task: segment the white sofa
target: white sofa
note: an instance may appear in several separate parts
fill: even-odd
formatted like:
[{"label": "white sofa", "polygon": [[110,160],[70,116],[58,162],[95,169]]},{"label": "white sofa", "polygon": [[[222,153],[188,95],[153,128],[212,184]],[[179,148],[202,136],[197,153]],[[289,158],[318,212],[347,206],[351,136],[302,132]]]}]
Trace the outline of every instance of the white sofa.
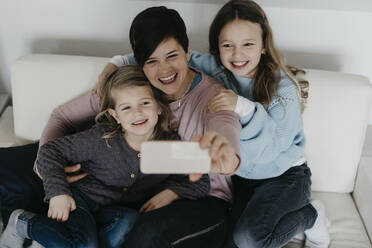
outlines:
[{"label": "white sofa", "polygon": [[[330,222],[331,248],[372,248],[372,128],[368,130],[369,138],[365,143],[363,155],[362,150],[366,135],[368,114],[372,98],[372,87],[366,77],[342,73],[316,70],[307,70],[305,77],[310,83],[309,96],[307,107],[303,115],[305,132],[307,139],[306,157],[313,174],[312,179],[313,198],[320,199],[324,202]],[[31,54],[20,58],[11,66],[13,107],[7,108],[0,120],[0,146],[11,146],[37,140],[49,116],[54,108],[90,89],[95,84],[97,77],[109,59],[107,58],[76,56]],[[297,235],[286,247],[302,247],[301,235]]]}]

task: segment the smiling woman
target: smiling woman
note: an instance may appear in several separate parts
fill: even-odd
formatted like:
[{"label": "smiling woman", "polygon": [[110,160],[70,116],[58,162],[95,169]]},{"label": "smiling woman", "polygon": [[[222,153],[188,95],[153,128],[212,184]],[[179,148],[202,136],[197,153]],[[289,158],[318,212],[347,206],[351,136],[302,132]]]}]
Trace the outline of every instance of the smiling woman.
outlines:
[{"label": "smiling woman", "polygon": [[[214,79],[195,69],[188,66],[189,52],[185,23],[176,11],[165,7],[154,7],[143,11],[133,21],[130,32],[130,40],[136,59],[143,70],[151,85],[166,94],[173,116],[170,124],[178,127],[178,134],[182,140],[191,140],[198,141],[202,149],[208,149],[211,160],[210,189],[208,195],[200,199],[196,199],[190,195],[165,206],[169,195],[174,200],[180,196],[179,191],[175,189],[162,194],[155,199],[150,199],[152,204],[145,204],[141,209],[149,210],[140,215],[134,227],[125,239],[124,247],[168,247],[176,245],[194,247],[217,247],[224,242],[226,219],[232,197],[231,180],[226,174],[232,174],[237,168],[240,160],[239,153],[239,135],[241,128],[237,114],[231,111],[223,111],[215,113],[207,113],[207,104],[223,87]],[[98,112],[99,98],[92,92],[61,106],[54,111],[41,137],[41,144],[71,132],[68,128],[71,124],[78,129],[91,121]],[[134,132],[138,131],[137,127],[144,127],[147,122],[147,117],[134,117],[127,121],[121,113],[146,106],[148,102],[139,102],[130,100],[132,96],[118,94],[116,104],[111,107],[111,112],[115,118],[115,123],[122,122],[130,125],[128,129]],[[119,227],[126,220],[120,217],[113,223],[107,223],[113,227]],[[207,175],[193,175],[193,179],[202,179],[190,185],[202,183]],[[130,181],[137,180],[137,176],[130,174]],[[90,176],[88,170],[88,176],[75,184],[86,181]],[[127,188],[119,193],[126,195]],[[153,109],[151,116],[159,110]],[[41,239],[36,231],[35,238]],[[139,109],[135,113],[145,112]],[[177,184],[181,187],[186,184]],[[107,86],[105,81],[103,88]]]},{"label": "smiling woman", "polygon": [[182,46],[178,43],[176,39],[172,37],[161,42],[150,56],[145,62],[143,68],[145,74],[153,86],[159,89],[168,95],[171,100],[178,100],[184,96],[190,88],[193,79],[196,73],[188,67],[188,62],[190,55],[188,50],[185,51]]}]

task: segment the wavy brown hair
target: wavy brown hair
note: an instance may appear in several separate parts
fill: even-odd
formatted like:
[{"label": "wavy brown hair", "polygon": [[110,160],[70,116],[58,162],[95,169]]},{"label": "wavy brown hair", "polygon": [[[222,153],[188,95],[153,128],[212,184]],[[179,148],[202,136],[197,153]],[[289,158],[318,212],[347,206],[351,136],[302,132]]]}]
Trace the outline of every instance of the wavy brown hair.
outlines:
[{"label": "wavy brown hair", "polygon": [[108,141],[108,139],[124,131],[121,126],[109,113],[107,109],[115,109],[116,104],[113,95],[113,90],[121,90],[126,88],[135,86],[140,87],[149,87],[152,91],[153,96],[161,110],[158,121],[154,129],[153,139],[159,140],[166,139],[170,139],[174,133],[174,131],[170,126],[172,114],[168,104],[168,99],[164,93],[152,86],[141,69],[138,65],[127,65],[121,67],[110,74],[107,78],[102,91],[102,100],[100,109],[100,113],[96,117],[96,122],[104,126],[105,131],[102,137]]},{"label": "wavy brown hair", "polygon": [[[226,24],[235,20],[245,20],[259,24],[262,31],[263,48],[265,49],[265,53],[261,55],[260,61],[258,65],[257,71],[254,76],[253,96],[253,100],[261,103],[266,109],[269,105],[277,93],[278,86],[280,79],[280,70],[283,71],[294,84],[299,92],[303,110],[307,95],[308,82],[304,80],[299,80],[299,86],[290,72],[296,72],[297,68],[291,66],[290,70],[282,63],[280,55],[274,45],[273,34],[266,15],[261,7],[253,1],[249,0],[231,0],[221,8],[215,17],[210,27],[209,36],[209,46],[210,52],[214,57],[218,65],[222,66],[219,49],[219,36],[221,31]],[[225,68],[223,72],[236,86],[237,82],[232,73]]]}]

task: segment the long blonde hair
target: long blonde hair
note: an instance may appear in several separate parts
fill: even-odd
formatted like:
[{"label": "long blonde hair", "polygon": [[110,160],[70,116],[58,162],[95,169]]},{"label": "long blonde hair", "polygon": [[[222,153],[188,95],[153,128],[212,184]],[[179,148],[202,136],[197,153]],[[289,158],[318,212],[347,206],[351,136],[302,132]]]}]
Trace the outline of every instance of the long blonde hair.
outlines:
[{"label": "long blonde hair", "polygon": [[103,137],[106,141],[110,138],[124,131],[119,123],[109,114],[108,109],[115,109],[115,100],[113,96],[113,91],[133,86],[146,87],[150,87],[154,97],[161,110],[161,114],[159,116],[158,122],[155,127],[153,138],[156,139],[168,139],[173,135],[173,131],[170,125],[172,115],[168,104],[168,100],[165,94],[152,86],[144,74],[141,68],[137,65],[126,65],[116,70],[107,77],[102,93],[102,101],[100,109],[100,113],[96,116],[96,122],[104,126],[105,130]]},{"label": "long blonde hair", "polygon": [[[278,86],[280,79],[280,70],[283,71],[294,84],[298,90],[300,97],[303,109],[308,95],[307,94],[308,82],[304,80],[300,80],[298,85],[290,72],[298,73],[297,68],[293,67],[288,69],[281,60],[280,55],[274,45],[273,34],[265,13],[259,5],[253,1],[249,0],[231,0],[221,8],[215,17],[210,27],[209,36],[210,53],[213,55],[218,65],[222,66],[219,49],[219,36],[221,31],[226,24],[237,19],[250,21],[250,22],[259,24],[262,31],[263,48],[265,49],[265,53],[261,57],[257,70],[254,77],[253,96],[253,100],[261,103],[266,109],[272,101],[274,96],[277,95]],[[232,81],[236,85],[237,83],[235,78],[231,72],[225,68],[223,72],[227,75],[228,79]]]}]

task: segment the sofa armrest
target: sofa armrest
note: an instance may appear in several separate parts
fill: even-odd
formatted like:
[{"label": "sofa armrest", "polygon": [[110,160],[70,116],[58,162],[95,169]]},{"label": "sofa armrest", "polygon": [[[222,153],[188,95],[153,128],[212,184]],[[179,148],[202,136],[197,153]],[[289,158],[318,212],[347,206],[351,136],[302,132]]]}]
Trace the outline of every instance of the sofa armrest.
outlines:
[{"label": "sofa armrest", "polygon": [[359,164],[356,182],[353,194],[354,201],[361,216],[369,236],[370,240],[372,240],[372,196],[371,198],[372,192],[372,157],[362,156]]},{"label": "sofa armrest", "polygon": [[8,106],[5,110],[0,117],[0,147],[8,147],[13,146],[17,143],[16,140],[14,133],[14,129],[13,116],[12,107]]}]

